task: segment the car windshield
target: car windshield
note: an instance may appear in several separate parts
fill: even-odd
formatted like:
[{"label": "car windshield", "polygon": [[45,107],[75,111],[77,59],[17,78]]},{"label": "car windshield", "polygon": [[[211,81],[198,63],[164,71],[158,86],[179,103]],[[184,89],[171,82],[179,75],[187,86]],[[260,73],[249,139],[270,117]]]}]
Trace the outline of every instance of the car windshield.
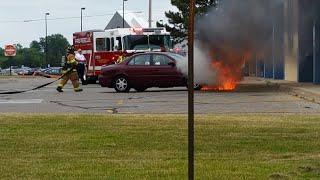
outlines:
[{"label": "car windshield", "polygon": [[160,49],[160,46],[163,45],[168,49],[170,49],[172,45],[171,46],[170,36],[168,35],[149,35],[151,36],[143,35],[130,35],[124,37],[124,45],[126,50],[141,50],[156,49]]},{"label": "car windshield", "polygon": [[125,45],[125,49],[128,50],[144,50],[149,48],[148,41],[148,36],[144,35],[134,35],[136,36],[129,35],[131,36],[126,36],[124,37]]}]

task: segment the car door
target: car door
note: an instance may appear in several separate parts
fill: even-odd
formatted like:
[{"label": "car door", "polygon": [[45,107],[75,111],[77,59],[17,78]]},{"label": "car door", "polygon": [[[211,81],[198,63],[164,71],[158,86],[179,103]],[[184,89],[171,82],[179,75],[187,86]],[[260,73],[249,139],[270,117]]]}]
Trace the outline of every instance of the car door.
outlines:
[{"label": "car door", "polygon": [[166,55],[164,54],[153,54],[152,57],[152,65],[156,70],[155,78],[158,85],[156,86],[161,87],[172,87],[184,85],[180,82],[182,82],[182,78],[181,73],[178,72],[175,63],[175,61]]},{"label": "car door", "polygon": [[135,56],[128,62],[126,73],[130,82],[133,86],[144,87],[152,87],[154,83],[154,78],[155,70],[151,65],[151,58],[150,54],[143,54]]}]

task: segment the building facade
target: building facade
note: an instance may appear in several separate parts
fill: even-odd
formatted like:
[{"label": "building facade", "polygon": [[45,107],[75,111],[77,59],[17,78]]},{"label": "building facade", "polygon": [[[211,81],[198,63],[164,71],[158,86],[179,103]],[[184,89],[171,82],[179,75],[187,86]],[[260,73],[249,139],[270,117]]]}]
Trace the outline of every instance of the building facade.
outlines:
[{"label": "building facade", "polygon": [[276,5],[268,7],[272,13],[270,15],[274,24],[265,32],[270,34],[271,42],[263,58],[257,56],[254,60],[247,64],[248,74],[252,76],[256,76],[275,79],[284,79],[290,81],[320,83],[320,4],[320,0],[282,0],[281,2],[277,0],[269,0],[278,2],[280,3],[271,3]]}]

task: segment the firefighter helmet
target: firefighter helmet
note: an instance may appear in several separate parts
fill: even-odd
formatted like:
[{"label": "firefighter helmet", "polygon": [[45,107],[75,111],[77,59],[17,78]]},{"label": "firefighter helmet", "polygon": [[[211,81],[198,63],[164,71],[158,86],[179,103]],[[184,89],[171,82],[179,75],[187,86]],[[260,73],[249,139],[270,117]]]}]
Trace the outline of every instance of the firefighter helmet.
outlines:
[{"label": "firefighter helmet", "polygon": [[75,50],[73,46],[71,46],[67,48],[67,53],[72,54],[74,54]]}]

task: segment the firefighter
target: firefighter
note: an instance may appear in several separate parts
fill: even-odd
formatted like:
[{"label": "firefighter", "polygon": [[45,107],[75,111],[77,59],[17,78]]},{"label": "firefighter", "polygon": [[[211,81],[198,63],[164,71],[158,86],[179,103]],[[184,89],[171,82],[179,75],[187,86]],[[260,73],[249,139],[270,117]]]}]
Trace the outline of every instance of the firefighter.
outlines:
[{"label": "firefighter", "polygon": [[120,55],[117,60],[116,63],[117,64],[119,64],[125,60],[125,56],[124,55]]},{"label": "firefighter", "polygon": [[72,48],[68,48],[67,56],[66,57],[66,61],[63,67],[63,77],[60,83],[57,88],[58,93],[59,92],[63,92],[63,90],[62,90],[64,86],[68,81],[70,79],[73,85],[75,93],[76,92],[81,92],[82,90],[79,86],[79,79],[76,68],[77,66],[77,62],[75,59],[74,49],[71,47]]}]

